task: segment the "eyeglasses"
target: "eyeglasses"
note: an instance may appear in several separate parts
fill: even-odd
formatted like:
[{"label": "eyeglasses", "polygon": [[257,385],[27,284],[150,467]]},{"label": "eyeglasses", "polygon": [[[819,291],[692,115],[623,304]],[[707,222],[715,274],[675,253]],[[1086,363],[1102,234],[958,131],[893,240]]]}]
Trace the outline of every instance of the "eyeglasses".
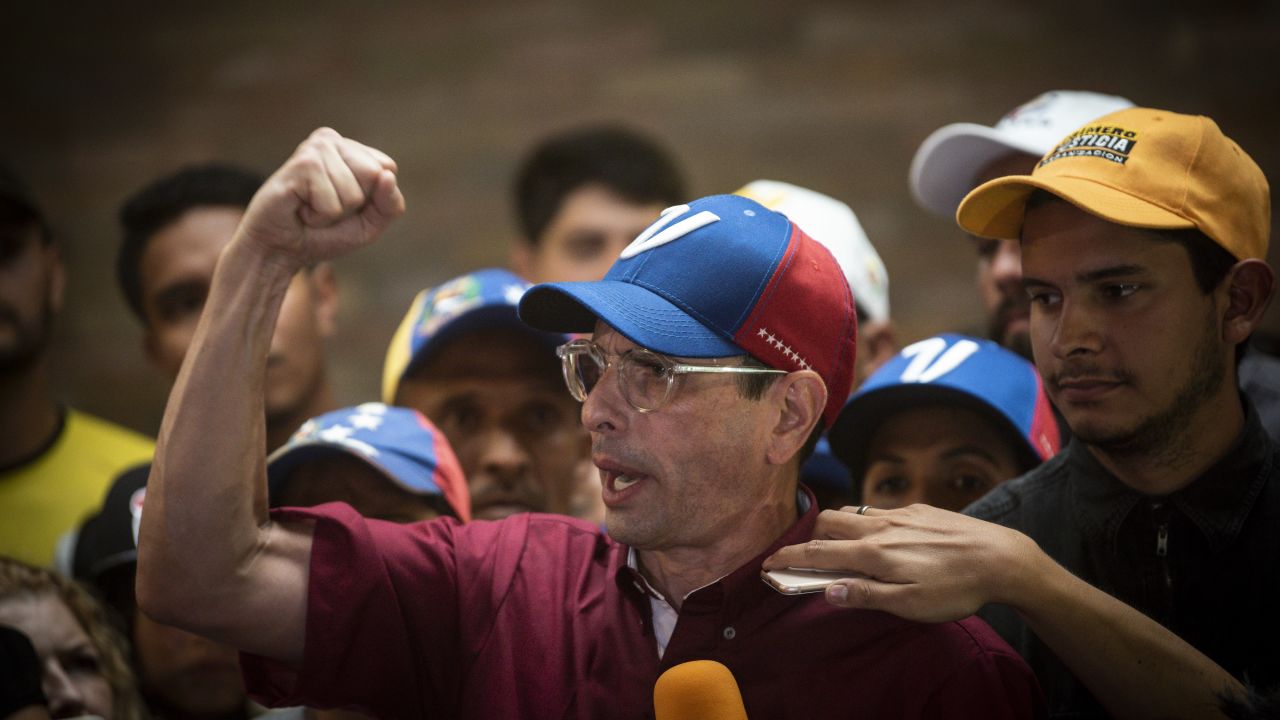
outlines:
[{"label": "eyeglasses", "polygon": [[785,370],[738,366],[698,365],[675,362],[670,358],[643,348],[633,348],[624,352],[612,361],[602,348],[590,340],[578,339],[557,347],[557,355],[561,358],[564,377],[571,395],[583,403],[611,365],[615,368],[622,395],[633,408],[642,413],[653,412],[663,406],[670,397],[677,376],[690,373],[787,374]]}]

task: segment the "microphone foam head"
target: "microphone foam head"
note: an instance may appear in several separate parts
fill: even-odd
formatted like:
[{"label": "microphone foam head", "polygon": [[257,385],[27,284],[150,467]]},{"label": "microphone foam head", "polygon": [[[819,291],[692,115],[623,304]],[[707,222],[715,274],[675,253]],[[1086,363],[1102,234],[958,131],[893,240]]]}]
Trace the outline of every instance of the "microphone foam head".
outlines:
[{"label": "microphone foam head", "polygon": [[659,720],[746,720],[747,716],[737,682],[729,669],[718,661],[698,660],[682,663],[671,667],[658,678],[654,692],[655,717]]}]

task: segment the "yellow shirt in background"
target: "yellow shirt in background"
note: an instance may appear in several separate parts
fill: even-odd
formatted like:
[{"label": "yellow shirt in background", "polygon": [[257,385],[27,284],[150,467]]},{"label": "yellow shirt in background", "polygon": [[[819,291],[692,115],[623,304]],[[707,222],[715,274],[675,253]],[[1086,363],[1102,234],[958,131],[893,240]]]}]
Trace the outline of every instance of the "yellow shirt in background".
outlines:
[{"label": "yellow shirt in background", "polygon": [[125,469],[152,460],[155,442],[142,435],[96,417],[69,408],[60,434],[44,452],[21,465],[0,471],[0,553],[40,566],[51,566],[58,538],[99,507],[112,481]]}]

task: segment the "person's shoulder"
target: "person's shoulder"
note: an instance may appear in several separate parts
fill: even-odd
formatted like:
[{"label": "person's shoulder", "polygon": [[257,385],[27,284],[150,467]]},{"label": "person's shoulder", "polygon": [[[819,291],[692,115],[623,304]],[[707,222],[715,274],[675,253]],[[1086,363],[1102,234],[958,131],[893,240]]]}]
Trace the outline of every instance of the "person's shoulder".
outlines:
[{"label": "person's shoulder", "polygon": [[1054,457],[1020,476],[999,485],[964,509],[964,514],[999,524],[1014,525],[1018,518],[1043,507],[1062,508],[1063,495],[1068,487],[1067,468],[1067,454],[1064,450]]},{"label": "person's shoulder", "polygon": [[155,445],[152,439],[140,433],[82,411],[68,407],[63,441],[67,447],[82,455],[92,454],[117,464],[120,470],[149,461],[154,454]]},{"label": "person's shoulder", "polygon": [[986,622],[975,616],[947,622],[927,623],[908,620],[887,613],[865,610],[863,616],[856,619],[857,624],[867,628],[865,632],[867,644],[886,643],[893,648],[892,653],[908,659],[922,676],[929,675],[940,681],[970,672],[986,673],[974,668],[995,667],[1022,675],[1030,674],[1022,657]]},{"label": "person's shoulder", "polygon": [[613,542],[598,524],[565,515],[538,513],[522,513],[498,520],[488,521],[480,520],[457,526],[455,534],[483,553],[486,546],[519,548],[522,554],[566,559],[577,554],[588,556],[612,546]]},{"label": "person's shoulder", "polygon": [[983,656],[1022,660],[1021,655],[1015,650],[984,620],[976,616],[972,616],[946,624],[952,626],[957,645],[968,650],[970,657]]}]

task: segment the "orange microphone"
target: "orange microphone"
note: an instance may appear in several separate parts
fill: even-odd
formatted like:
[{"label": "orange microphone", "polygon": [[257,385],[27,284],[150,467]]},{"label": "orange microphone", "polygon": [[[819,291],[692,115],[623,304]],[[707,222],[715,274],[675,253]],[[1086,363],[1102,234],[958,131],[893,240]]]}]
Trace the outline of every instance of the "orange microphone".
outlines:
[{"label": "orange microphone", "polygon": [[654,691],[655,720],[748,720],[738,685],[730,670],[719,662],[707,660],[695,660],[672,666],[658,678]]}]

